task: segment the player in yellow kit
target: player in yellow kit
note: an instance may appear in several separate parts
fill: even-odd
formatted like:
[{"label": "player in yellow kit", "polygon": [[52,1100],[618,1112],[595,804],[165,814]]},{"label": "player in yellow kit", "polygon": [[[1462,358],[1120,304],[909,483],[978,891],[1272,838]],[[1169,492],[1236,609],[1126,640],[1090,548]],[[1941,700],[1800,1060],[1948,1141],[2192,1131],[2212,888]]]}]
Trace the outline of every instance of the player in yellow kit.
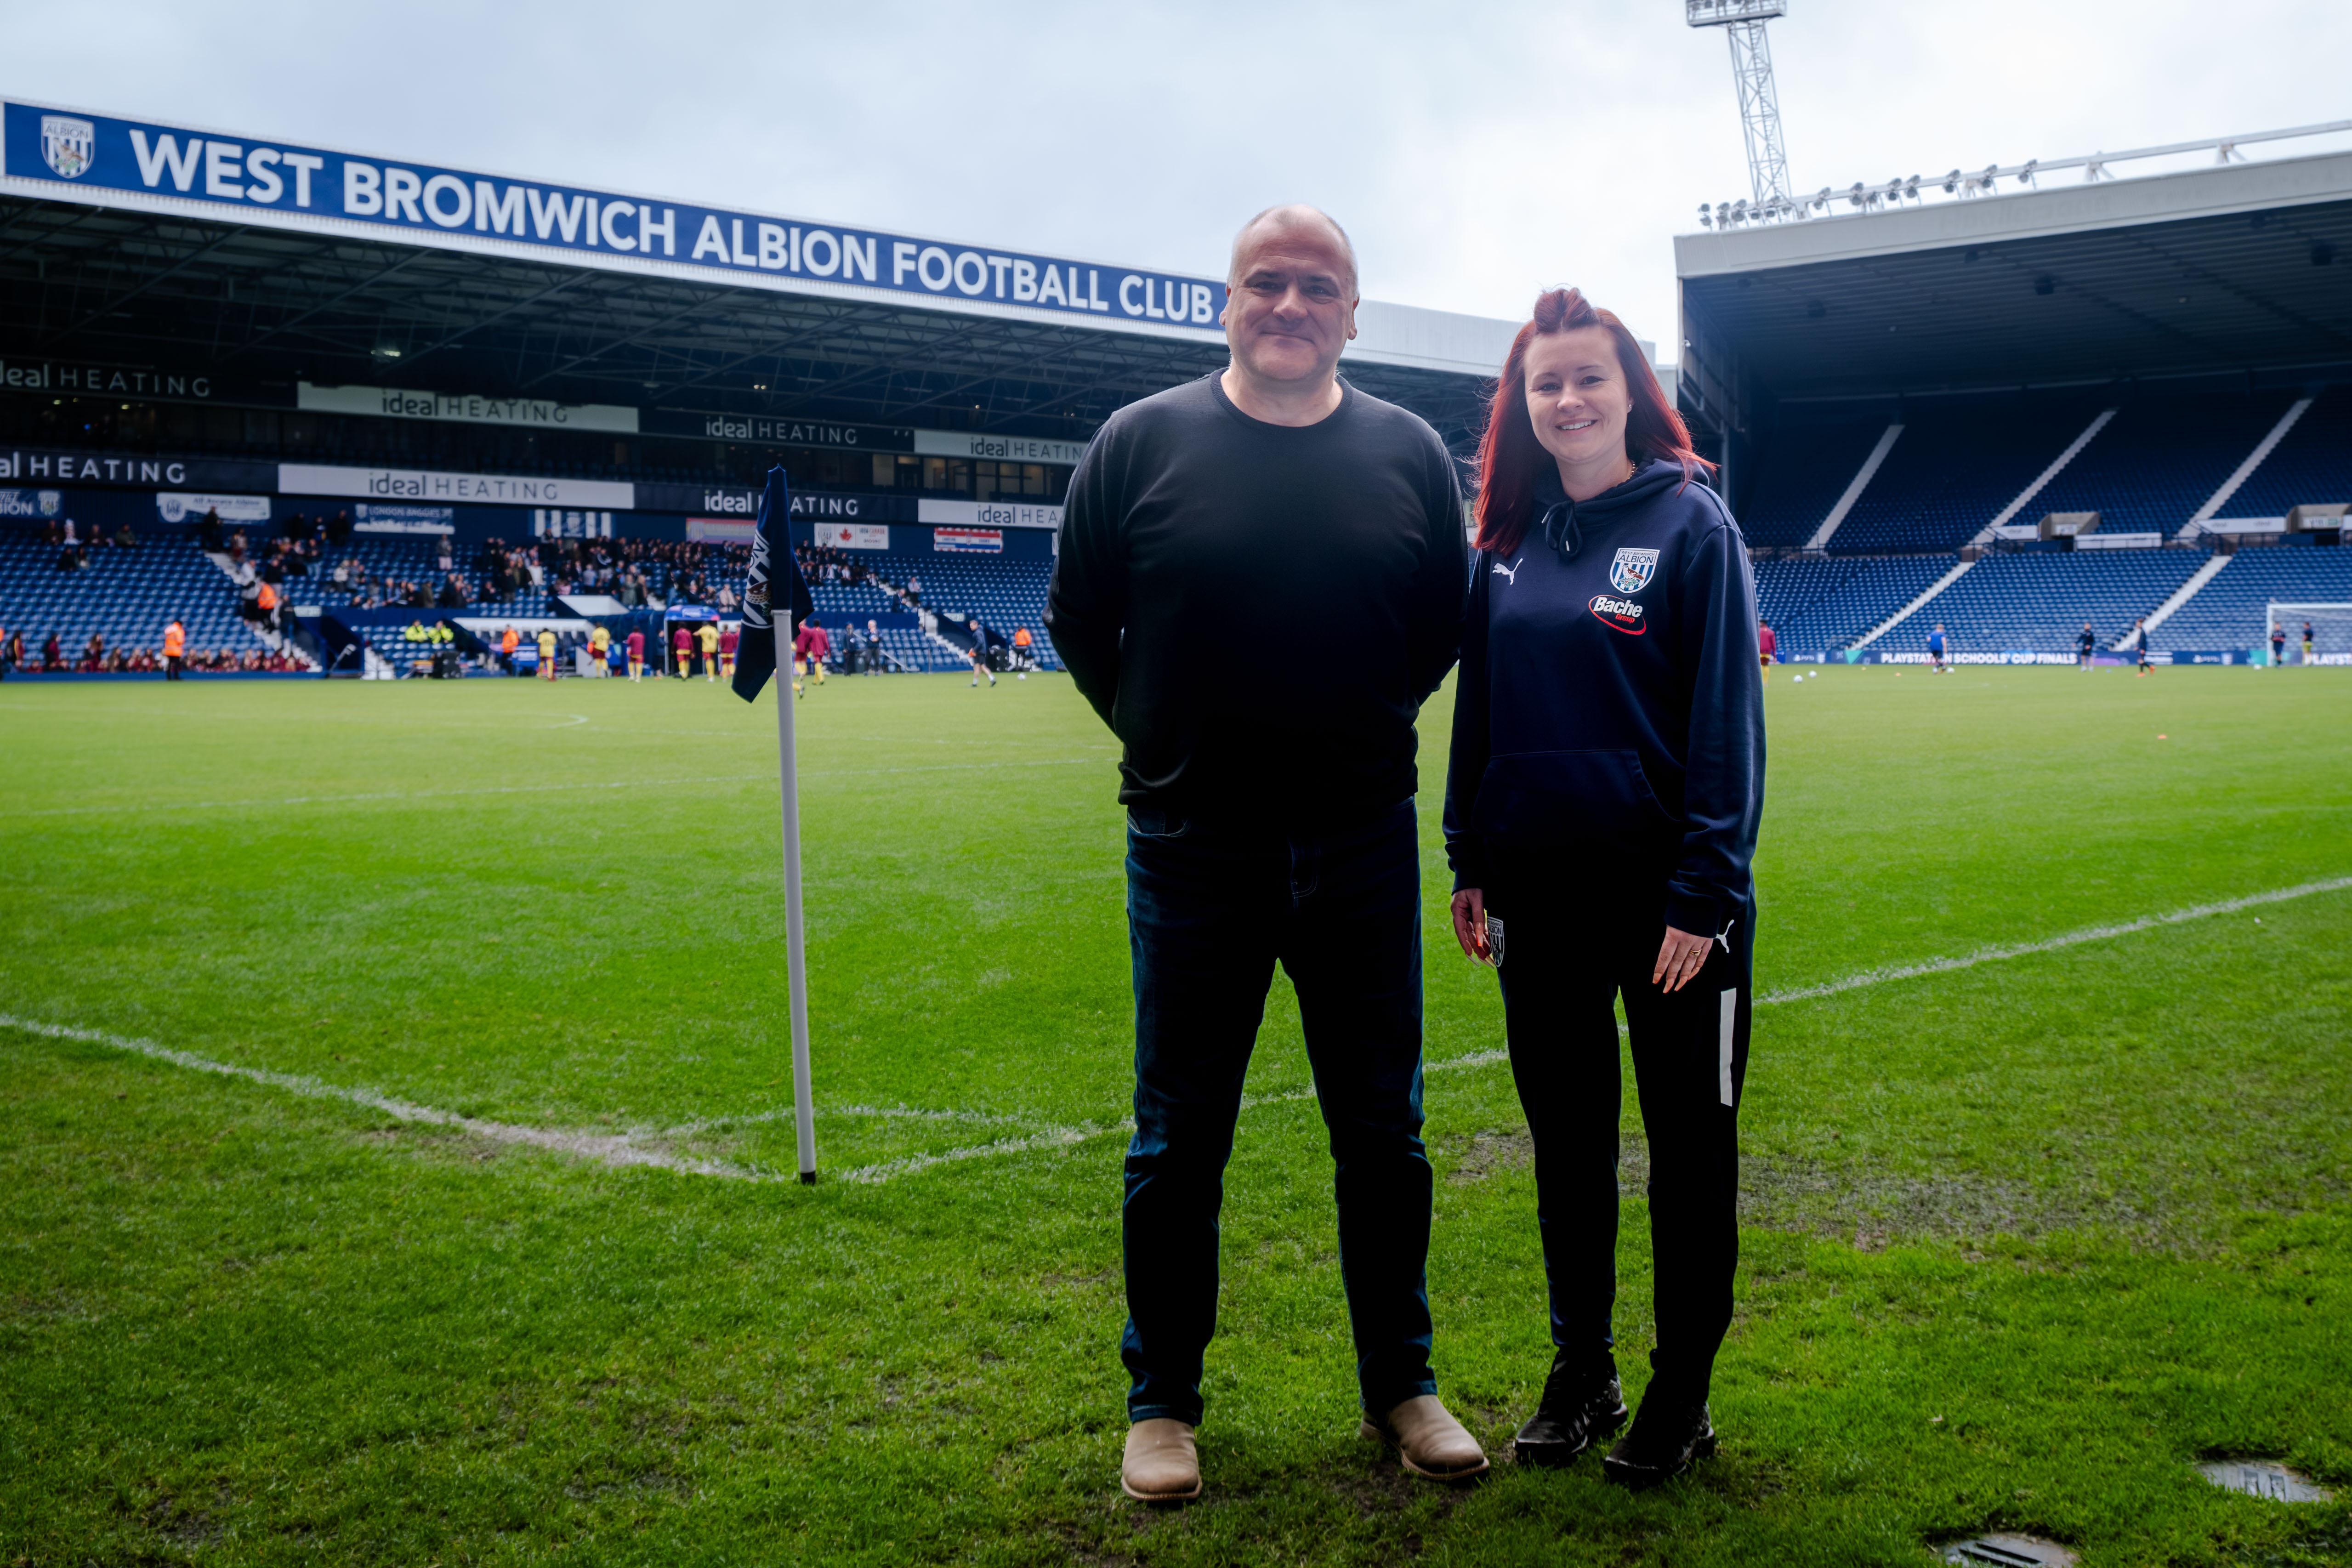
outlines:
[{"label": "player in yellow kit", "polygon": [[717,678],[717,657],[719,635],[715,624],[706,622],[698,627],[696,634],[699,646],[701,664],[706,681],[715,681]]}]

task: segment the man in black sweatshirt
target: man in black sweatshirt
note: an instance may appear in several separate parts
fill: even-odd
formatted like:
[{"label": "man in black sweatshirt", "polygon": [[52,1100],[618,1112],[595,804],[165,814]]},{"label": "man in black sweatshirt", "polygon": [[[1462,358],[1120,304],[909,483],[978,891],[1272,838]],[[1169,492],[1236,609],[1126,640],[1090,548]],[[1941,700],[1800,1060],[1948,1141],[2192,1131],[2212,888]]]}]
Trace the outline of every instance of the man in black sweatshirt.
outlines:
[{"label": "man in black sweatshirt", "polygon": [[[1228,369],[1125,407],[1099,431],[1073,474],[1048,604],[1054,642],[1077,687],[1123,742],[1120,801],[1129,808],[1127,871],[1136,1012],[1136,1131],[1127,1157],[1122,1225],[1129,1318],[1120,1349],[1132,1380],[1123,1487],[1153,1501],[1197,1495],[1202,1373],[1217,1298],[1217,1215],[1247,1066],[1276,963],[1292,976],[1336,1163],[1340,1248],[1367,1436],[1391,1441],[1416,1472],[1448,1480],[1485,1470],[1485,1454],[1435,1397],[1425,1271],[1433,1181],[1420,1135],[1422,997],[1414,716],[1456,658],[1468,558],[1455,471],[1443,443],[1421,418],[1356,390],[1335,374],[1358,303],[1353,250],[1338,225],[1311,207],[1276,207],[1256,216],[1236,237],[1223,321],[1233,357]],[[1275,655],[1250,684],[1205,681],[1199,652],[1250,637]]]}]

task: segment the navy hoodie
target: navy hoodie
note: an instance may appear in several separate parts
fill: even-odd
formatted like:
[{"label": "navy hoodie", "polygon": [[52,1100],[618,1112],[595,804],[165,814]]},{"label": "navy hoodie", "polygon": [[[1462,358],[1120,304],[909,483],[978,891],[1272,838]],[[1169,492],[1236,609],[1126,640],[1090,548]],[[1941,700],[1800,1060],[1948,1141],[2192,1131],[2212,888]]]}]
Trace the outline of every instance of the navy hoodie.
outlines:
[{"label": "navy hoodie", "polygon": [[1691,933],[1721,933],[1751,895],[1751,863],[1762,806],[1765,751],[1755,591],[1743,539],[1717,494],[1670,462],[1652,459],[1621,485],[1586,501],[1570,502],[1549,467],[1537,489],[1538,518],[1515,552],[1477,552],[1464,636],[1444,813],[1444,836],[1456,889],[1487,886],[1491,865],[1516,851],[1579,856],[1599,869],[1666,876],[1666,924]]}]

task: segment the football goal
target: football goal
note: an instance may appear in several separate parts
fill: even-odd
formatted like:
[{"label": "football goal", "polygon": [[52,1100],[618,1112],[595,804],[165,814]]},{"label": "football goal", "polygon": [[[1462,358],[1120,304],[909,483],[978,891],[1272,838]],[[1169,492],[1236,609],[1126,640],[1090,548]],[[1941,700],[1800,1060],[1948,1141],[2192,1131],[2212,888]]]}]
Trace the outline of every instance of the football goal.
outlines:
[{"label": "football goal", "polygon": [[2305,626],[2310,629],[2311,657],[2315,662],[2352,662],[2352,602],[2271,602],[2267,606],[2259,646],[2267,655],[2273,628],[2284,630],[2283,662],[2290,664],[2303,661]]}]

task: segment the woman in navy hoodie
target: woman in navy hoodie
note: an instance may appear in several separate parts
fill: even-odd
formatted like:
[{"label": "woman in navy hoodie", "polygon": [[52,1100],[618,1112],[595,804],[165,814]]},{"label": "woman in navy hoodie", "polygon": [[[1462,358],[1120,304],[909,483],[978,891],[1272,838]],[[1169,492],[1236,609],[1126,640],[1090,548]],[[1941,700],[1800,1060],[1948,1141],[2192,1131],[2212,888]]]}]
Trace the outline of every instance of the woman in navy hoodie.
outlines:
[{"label": "woman in navy hoodie", "polygon": [[1513,1074],[1530,1126],[1555,1357],[1538,1408],[1516,1439],[1523,1460],[1562,1465],[1625,1422],[1612,1347],[1621,1080],[1613,999],[1622,996],[1649,1152],[1656,1346],[1640,1414],[1603,1465],[1611,1478],[1639,1487],[1672,1477],[1716,1444],[1706,1404],[1710,1369],[1730,1321],[1736,1258],[1737,1111],[1747,1061],[1755,903],[1750,866],[1760,816],[1765,757],[1755,592],[1744,542],[1636,342],[1619,319],[1565,289],[1542,294],[1505,363],[1481,449],[1476,557],[1457,689],[1444,818],[1455,931],[1466,952],[1498,968]]}]

